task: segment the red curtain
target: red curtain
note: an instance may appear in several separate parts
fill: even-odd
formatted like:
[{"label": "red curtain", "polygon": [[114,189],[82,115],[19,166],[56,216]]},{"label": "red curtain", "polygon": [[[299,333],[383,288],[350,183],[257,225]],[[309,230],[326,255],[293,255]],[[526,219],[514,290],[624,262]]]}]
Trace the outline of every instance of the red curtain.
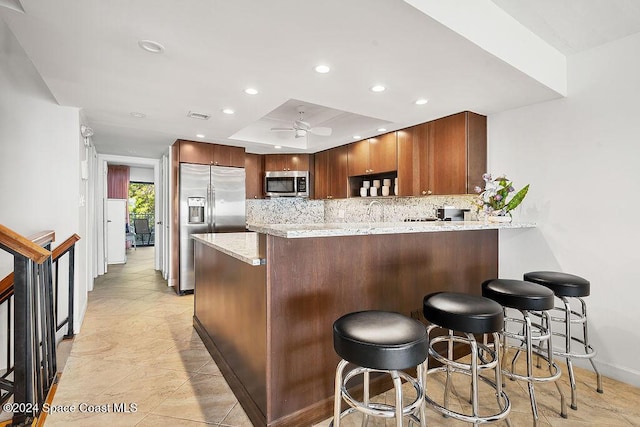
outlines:
[{"label": "red curtain", "polygon": [[[119,165],[108,165],[107,181],[108,183],[108,198],[119,199],[124,199],[128,200],[129,196],[129,177],[130,175],[129,166]],[[129,213],[127,207],[126,212],[126,222],[129,223]]]}]

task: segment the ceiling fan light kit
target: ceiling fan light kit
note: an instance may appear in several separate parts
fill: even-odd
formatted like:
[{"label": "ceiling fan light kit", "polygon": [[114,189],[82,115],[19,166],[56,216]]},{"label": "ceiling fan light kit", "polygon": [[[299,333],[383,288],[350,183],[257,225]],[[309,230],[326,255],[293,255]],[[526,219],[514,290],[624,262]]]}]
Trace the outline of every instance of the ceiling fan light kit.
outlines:
[{"label": "ceiling fan light kit", "polygon": [[298,120],[295,120],[290,128],[283,128],[275,127],[270,129],[273,131],[295,131],[295,138],[299,138],[307,136],[307,133],[309,133],[320,136],[330,136],[332,132],[332,129],[328,127],[311,127],[310,123],[304,121],[304,106],[299,106],[298,109],[299,115],[300,115]]}]

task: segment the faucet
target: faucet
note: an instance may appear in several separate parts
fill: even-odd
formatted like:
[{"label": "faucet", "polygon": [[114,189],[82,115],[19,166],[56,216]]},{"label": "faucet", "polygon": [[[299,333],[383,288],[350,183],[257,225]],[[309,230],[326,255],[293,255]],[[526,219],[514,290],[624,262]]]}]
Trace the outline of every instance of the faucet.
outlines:
[{"label": "faucet", "polygon": [[369,203],[367,210],[367,214],[369,221],[369,230],[371,227],[371,219],[372,208],[374,204],[380,205],[381,209],[381,220],[384,221],[384,207],[381,202],[377,200],[374,200]]}]

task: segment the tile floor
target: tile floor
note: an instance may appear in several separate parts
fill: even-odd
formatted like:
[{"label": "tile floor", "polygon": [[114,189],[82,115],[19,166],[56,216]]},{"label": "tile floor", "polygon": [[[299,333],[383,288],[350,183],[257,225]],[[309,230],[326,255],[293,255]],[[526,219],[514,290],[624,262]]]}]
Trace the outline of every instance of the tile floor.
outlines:
[{"label": "tile floor", "polygon": [[[249,421],[192,326],[193,296],[176,296],[159,274],[153,270],[153,248],[140,248],[128,252],[128,264],[109,267],[109,273],[96,280],[94,290],[89,295],[89,304],[81,331],[67,348],[68,356],[53,405],[75,407],[76,413],[57,413],[48,415],[45,426],[137,426],[141,427],[164,425],[192,427],[199,426],[251,426]],[[536,387],[541,426],[640,426],[640,389],[605,378],[604,382],[605,394],[595,393],[595,376],[588,371],[578,370],[578,411],[569,410],[569,419],[562,419],[558,413],[559,407],[556,388],[548,383]],[[526,387],[519,383],[508,381],[506,389],[512,401],[511,422],[512,426],[528,426],[533,424]],[[454,381],[455,394],[451,407],[464,407],[467,379]],[[428,409],[428,426],[454,426],[467,424],[443,418]],[[112,404],[136,404],[136,411],[114,413]],[[486,392],[487,400],[480,409],[490,411],[495,401],[490,392]],[[355,414],[344,421],[347,426],[361,425]],[[569,402],[568,384],[563,375],[562,387]],[[430,381],[430,393],[436,393],[437,381]],[[376,399],[393,401],[390,392]],[[95,412],[105,405],[110,405],[107,413]],[[326,420],[318,426],[327,426],[330,420]],[[384,425],[372,421],[369,425]],[[60,353],[66,353],[64,344]]]}]

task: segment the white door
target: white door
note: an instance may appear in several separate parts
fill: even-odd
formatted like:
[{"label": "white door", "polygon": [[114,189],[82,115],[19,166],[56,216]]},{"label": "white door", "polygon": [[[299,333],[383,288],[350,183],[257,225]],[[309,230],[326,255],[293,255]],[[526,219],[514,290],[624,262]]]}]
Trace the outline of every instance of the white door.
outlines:
[{"label": "white door", "polygon": [[127,199],[107,199],[107,264],[121,264],[126,262],[126,217]]}]

